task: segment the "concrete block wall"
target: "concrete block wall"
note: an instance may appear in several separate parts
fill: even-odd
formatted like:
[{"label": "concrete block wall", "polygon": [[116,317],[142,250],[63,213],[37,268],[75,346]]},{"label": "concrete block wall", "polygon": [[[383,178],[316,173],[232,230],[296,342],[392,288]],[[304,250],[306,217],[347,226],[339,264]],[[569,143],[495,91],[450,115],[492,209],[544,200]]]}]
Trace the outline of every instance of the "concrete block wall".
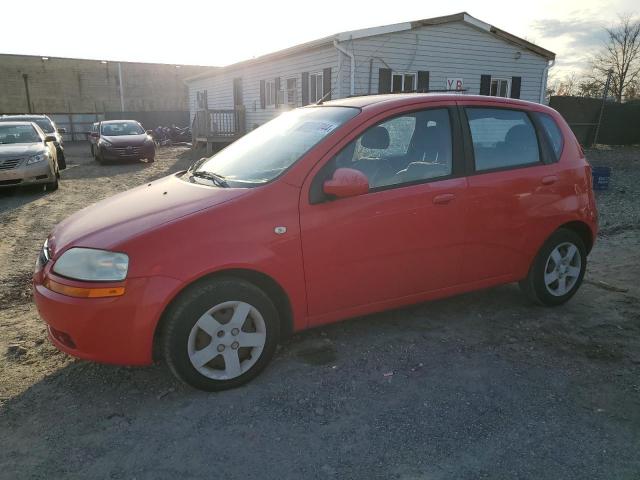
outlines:
[{"label": "concrete block wall", "polygon": [[[117,111],[121,110],[118,62],[105,62],[90,60],[32,56],[0,54],[0,113],[25,113],[30,111],[34,113],[63,113],[67,112],[82,113]],[[125,111],[189,111],[187,88],[183,82],[185,78],[204,72],[212,67],[164,65],[160,64],[121,62]],[[25,85],[25,74],[29,92],[30,106],[27,102],[27,89]]]}]

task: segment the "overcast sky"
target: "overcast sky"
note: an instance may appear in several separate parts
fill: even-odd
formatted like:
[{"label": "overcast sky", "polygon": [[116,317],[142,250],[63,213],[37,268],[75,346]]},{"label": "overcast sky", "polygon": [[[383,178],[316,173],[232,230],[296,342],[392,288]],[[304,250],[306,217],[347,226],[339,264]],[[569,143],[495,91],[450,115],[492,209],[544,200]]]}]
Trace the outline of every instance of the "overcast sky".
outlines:
[{"label": "overcast sky", "polygon": [[374,0],[280,0],[276,2],[239,0],[217,1],[180,0],[174,1],[111,0],[104,2],[61,0],[55,2],[40,0],[19,1],[11,0],[3,3],[0,24],[0,53],[9,53],[114,60],[207,65],[224,65],[339,32],[431,17],[466,11],[477,18],[557,53],[556,74],[579,69],[585,65],[589,53],[603,43],[602,28],[615,22],[617,13],[639,14],[638,0],[531,0],[524,2],[495,0],[488,2],[449,0],[443,3],[421,0],[384,1]]}]

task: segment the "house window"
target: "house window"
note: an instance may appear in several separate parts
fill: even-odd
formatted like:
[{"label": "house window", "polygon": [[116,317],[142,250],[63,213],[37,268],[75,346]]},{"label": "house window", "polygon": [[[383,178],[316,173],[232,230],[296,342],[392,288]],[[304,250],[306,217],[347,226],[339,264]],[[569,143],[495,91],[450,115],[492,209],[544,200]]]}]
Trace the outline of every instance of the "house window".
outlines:
[{"label": "house window", "polygon": [[417,75],[414,73],[393,73],[392,78],[392,85],[391,92],[395,93],[398,92],[406,92],[415,91],[417,83],[416,80]]},{"label": "house window", "polygon": [[295,107],[297,104],[297,78],[290,78],[286,80],[286,102],[287,104]]},{"label": "house window", "polygon": [[490,96],[503,97],[509,97],[510,83],[509,79],[496,78],[492,78],[490,92]]},{"label": "house window", "polygon": [[310,103],[315,103],[322,99],[323,95],[323,73],[318,73],[314,74],[309,74],[309,97]]},{"label": "house window", "polygon": [[275,105],[276,99],[275,81],[271,80],[265,82],[265,105],[269,106],[270,105]]}]

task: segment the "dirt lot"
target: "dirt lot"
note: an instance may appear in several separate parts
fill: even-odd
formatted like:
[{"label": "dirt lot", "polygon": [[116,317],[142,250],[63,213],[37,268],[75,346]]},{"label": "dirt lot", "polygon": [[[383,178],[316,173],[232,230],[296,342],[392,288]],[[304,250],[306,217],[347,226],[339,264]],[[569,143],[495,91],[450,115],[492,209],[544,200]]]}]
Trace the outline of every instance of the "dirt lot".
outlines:
[{"label": "dirt lot", "polygon": [[612,190],[598,195],[603,231],[591,256],[585,284],[572,301],[556,310],[529,306],[515,284],[358,319],[300,334],[280,350],[271,366],[247,387],[218,394],[204,394],[177,384],[162,364],[148,368],[120,368],[72,360],[51,347],[31,300],[29,280],[37,253],[49,230],[67,215],[102,198],[185,167],[194,157],[185,149],[164,149],[154,164],[99,166],[90,160],[86,146],[69,146],[69,167],[57,192],[46,194],[36,189],[0,193],[0,474],[0,478],[253,478],[546,479],[640,479],[640,177],[640,149],[593,150],[587,154],[594,164],[614,167]]}]

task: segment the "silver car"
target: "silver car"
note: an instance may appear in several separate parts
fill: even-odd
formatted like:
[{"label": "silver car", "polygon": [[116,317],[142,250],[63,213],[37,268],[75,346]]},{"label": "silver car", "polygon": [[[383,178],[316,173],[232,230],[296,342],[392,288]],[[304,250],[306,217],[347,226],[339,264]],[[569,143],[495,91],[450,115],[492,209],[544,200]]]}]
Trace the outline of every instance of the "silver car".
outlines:
[{"label": "silver car", "polygon": [[24,121],[19,122],[0,122],[0,188],[22,185],[37,184],[45,184],[48,191],[58,189],[59,169],[55,143],[56,139],[54,135],[46,135],[36,123]]}]

